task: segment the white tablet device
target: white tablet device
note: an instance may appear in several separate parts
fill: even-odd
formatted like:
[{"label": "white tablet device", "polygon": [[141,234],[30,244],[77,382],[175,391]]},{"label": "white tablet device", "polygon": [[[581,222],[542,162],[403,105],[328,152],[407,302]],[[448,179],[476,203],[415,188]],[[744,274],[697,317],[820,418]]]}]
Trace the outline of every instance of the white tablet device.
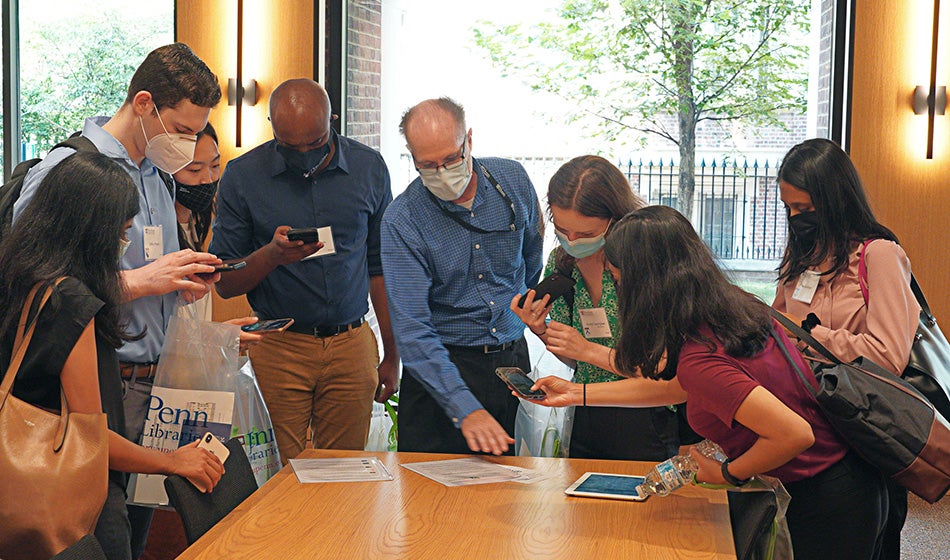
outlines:
[{"label": "white tablet device", "polygon": [[643,482],[644,478],[640,476],[591,472],[587,472],[564,491],[566,494],[574,496],[591,497],[638,501],[646,500],[649,496],[639,493],[639,485]]}]

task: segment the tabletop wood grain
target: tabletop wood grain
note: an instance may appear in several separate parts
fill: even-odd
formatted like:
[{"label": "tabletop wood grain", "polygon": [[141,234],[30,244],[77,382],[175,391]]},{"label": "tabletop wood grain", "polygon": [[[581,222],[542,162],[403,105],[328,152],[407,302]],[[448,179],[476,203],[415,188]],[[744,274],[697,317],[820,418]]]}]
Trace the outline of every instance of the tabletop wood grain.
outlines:
[{"label": "tabletop wood grain", "polygon": [[403,463],[462,457],[455,455],[318,450],[306,450],[300,458],[378,456],[394,474],[394,481],[299,484],[289,465],[182,554],[178,559],[269,559],[286,560],[323,558],[448,559],[593,558],[706,559],[735,558],[725,492],[692,487],[684,488],[666,498],[651,497],[644,503],[568,496],[562,491],[586,471],[644,474],[653,463],[567,459],[503,457],[488,460],[554,473],[555,477],[531,485],[511,482],[449,488],[399,466]]}]

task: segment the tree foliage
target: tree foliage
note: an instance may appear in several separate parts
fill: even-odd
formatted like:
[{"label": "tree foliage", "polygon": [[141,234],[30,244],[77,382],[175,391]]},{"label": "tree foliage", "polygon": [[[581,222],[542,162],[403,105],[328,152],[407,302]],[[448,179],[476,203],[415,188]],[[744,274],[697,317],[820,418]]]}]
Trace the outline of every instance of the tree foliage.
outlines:
[{"label": "tree foliage", "polygon": [[111,115],[117,111],[126,97],[129,80],[137,67],[151,50],[170,41],[172,36],[170,23],[162,18],[142,18],[131,22],[108,10],[75,20],[52,17],[36,24],[35,29],[24,35],[21,47],[21,124],[22,142],[44,154],[54,145],[82,127],[86,117],[101,115]]},{"label": "tree foliage", "polygon": [[784,126],[780,112],[804,112],[807,81],[805,36],[808,30],[809,0],[564,0],[552,20],[533,25],[498,26],[482,21],[474,30],[477,44],[488,52],[494,64],[506,75],[519,78],[536,90],[545,90],[572,102],[579,109],[568,117],[570,122],[595,116],[598,134],[609,140],[622,139],[644,143],[651,134],[677,145],[680,155],[679,207],[685,215],[691,216],[694,179],[696,127],[702,121]]}]

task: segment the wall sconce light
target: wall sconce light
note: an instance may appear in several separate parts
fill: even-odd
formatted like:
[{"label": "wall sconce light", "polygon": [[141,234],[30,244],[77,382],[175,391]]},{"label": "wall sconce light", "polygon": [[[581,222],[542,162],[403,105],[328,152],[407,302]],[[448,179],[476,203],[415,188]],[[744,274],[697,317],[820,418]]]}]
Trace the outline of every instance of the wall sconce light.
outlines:
[{"label": "wall sconce light", "polygon": [[244,4],[243,0],[237,0],[237,29],[236,52],[236,77],[228,79],[228,106],[235,106],[236,119],[235,136],[235,146],[239,148],[242,146],[241,138],[242,120],[242,109],[243,105],[253,106],[257,103],[258,91],[256,79],[243,79],[243,28]]},{"label": "wall sconce light", "polygon": [[240,104],[252,106],[256,104],[258,99],[257,94],[257,83],[255,79],[244,80],[240,88],[237,87],[237,78],[230,78],[228,81],[228,106],[234,106]]},{"label": "wall sconce light", "polygon": [[946,86],[940,86],[936,85],[937,73],[938,36],[940,12],[940,0],[934,0],[932,47],[930,70],[930,86],[917,86],[914,91],[913,100],[914,113],[918,115],[928,114],[927,150],[926,159],[933,159],[933,151],[935,116],[945,114],[947,105]]}]

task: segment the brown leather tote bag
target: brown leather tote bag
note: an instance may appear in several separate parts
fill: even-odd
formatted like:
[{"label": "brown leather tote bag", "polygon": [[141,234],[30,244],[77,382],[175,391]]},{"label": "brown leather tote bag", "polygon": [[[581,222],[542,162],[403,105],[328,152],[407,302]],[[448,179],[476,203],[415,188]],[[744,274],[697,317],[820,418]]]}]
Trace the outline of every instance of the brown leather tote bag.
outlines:
[{"label": "brown leather tote bag", "polygon": [[[7,560],[49,558],[93,531],[106,498],[108,480],[108,433],[105,413],[90,414],[70,412],[61,389],[61,413],[57,414],[32,405],[11,395],[13,383],[28,348],[37,320],[26,327],[28,312],[39,288],[39,283],[30,293],[20,317],[11,361],[0,389],[0,558]],[[36,317],[52,293],[52,287],[46,287]]]}]

